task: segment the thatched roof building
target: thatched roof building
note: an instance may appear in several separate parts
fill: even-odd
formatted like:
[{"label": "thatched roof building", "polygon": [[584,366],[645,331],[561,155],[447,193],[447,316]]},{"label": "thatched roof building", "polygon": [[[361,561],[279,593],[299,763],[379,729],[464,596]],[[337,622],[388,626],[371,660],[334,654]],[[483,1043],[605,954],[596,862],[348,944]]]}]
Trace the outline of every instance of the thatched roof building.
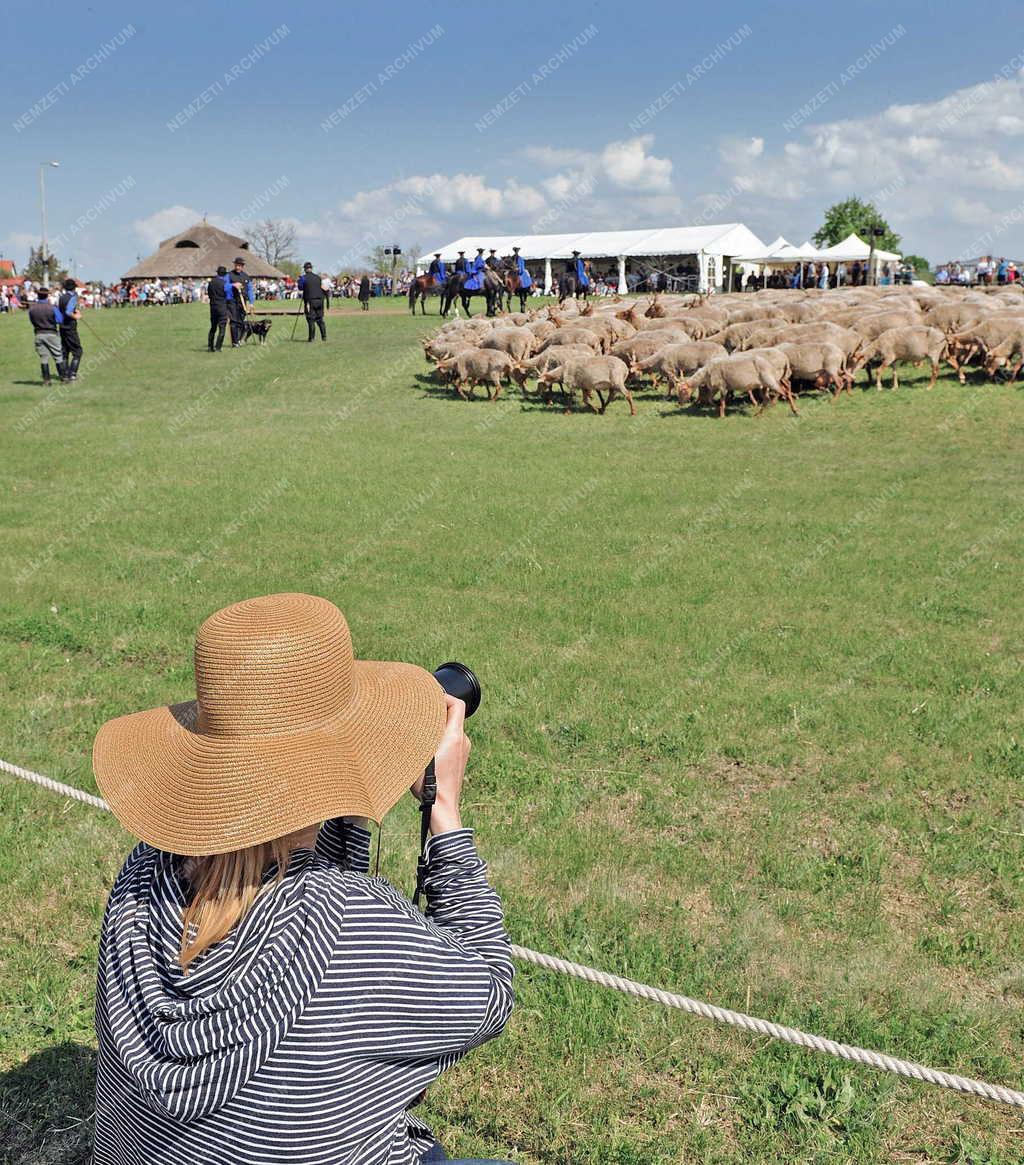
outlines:
[{"label": "thatched roof building", "polygon": [[213,276],[220,265],[230,269],[235,257],[240,254],[245,255],[247,275],[257,278],[286,278],[285,274],[251,251],[249,242],[203,221],[180,233],[161,242],[156,252],[136,264],[122,276],[122,281],[162,278],[208,278]]}]

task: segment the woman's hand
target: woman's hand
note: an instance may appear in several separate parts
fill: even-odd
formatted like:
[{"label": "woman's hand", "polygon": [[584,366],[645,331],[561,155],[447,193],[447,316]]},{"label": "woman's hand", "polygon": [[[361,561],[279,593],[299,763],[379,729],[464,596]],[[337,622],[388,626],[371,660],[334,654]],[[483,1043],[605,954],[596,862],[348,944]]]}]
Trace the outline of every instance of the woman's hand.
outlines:
[{"label": "woman's hand", "polygon": [[[445,730],[434,757],[437,789],[436,800],[432,810],[430,832],[434,835],[462,828],[459,809],[461,793],[465,770],[471,748],[471,742],[464,732],[465,702],[446,693],[447,721]],[[423,790],[423,778],[419,777],[410,790],[417,800],[421,799]]]}]

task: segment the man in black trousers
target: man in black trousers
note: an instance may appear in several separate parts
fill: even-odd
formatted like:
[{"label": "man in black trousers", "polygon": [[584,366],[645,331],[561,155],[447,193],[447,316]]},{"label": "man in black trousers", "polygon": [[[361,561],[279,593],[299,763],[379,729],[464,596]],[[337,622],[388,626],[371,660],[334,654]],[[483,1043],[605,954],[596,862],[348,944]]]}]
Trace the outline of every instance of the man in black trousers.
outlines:
[{"label": "man in black trousers", "polygon": [[83,350],[78,331],[78,321],[81,315],[77,293],[77,283],[72,277],[63,282],[63,290],[57,301],[57,308],[63,319],[59,327],[66,381],[73,381],[77,379],[77,371],[83,355]]},{"label": "man in black trousers", "polygon": [[49,386],[52,382],[49,364],[52,359],[61,382],[66,382],[66,372],[59,333],[59,327],[63,318],[58,309],[48,301],[49,292],[46,287],[39,287],[36,292],[37,300],[28,307],[29,320],[33,328],[35,349],[40,360],[43,384]]},{"label": "man in black trousers", "polygon": [[222,350],[228,318],[228,305],[225,279],[228,270],[223,266],[218,266],[216,275],[208,282],[207,289],[210,311],[210,327],[208,335],[208,350],[212,352]]},{"label": "man in black trousers", "polygon": [[252,284],[245,271],[245,258],[240,256],[235,258],[232,271],[228,274],[226,282],[227,307],[229,316],[232,348],[240,347],[243,337],[245,318],[249,305],[253,304],[255,298]]},{"label": "man in black trousers", "polygon": [[314,273],[310,261],[304,264],[303,274],[298,281],[298,286],[302,292],[304,307],[308,328],[308,342],[314,342],[316,329],[318,326],[322,341],[327,341],[324,317],[324,294],[320,276]]}]

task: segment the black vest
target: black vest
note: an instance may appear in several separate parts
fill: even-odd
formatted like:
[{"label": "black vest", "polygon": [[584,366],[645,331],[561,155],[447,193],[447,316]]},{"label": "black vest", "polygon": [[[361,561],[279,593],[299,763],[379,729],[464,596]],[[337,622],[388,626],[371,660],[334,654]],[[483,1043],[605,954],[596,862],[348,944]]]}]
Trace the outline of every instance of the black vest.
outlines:
[{"label": "black vest", "polygon": [[324,299],[324,294],[320,276],[314,273],[304,273],[303,296],[304,302],[310,302]]},{"label": "black vest", "polygon": [[38,300],[30,304],[28,311],[29,318],[35,332],[52,331],[56,332],[58,328],[54,305],[47,300]]}]

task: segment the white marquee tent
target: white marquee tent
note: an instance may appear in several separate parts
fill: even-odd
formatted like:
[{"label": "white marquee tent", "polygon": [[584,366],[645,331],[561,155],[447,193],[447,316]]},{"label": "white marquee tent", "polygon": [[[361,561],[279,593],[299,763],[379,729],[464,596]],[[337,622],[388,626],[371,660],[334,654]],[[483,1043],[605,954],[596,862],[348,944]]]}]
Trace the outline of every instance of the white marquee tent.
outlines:
[{"label": "white marquee tent", "polygon": [[[829,248],[817,249],[809,240],[798,246],[789,245],[781,238],[760,252],[754,251],[737,257],[736,262],[755,267],[788,266],[810,262],[847,263],[858,261],[866,263],[871,255],[870,245],[859,238],[855,233],[851,233],[847,238]],[[899,261],[900,254],[877,249],[872,253],[876,277],[878,267],[881,263]]]},{"label": "white marquee tent", "polygon": [[586,259],[616,259],[618,263],[618,292],[628,292],[627,275],[631,258],[645,271],[661,269],[652,260],[672,261],[686,258],[694,270],[701,290],[728,285],[727,267],[731,267],[735,256],[765,249],[764,244],[742,223],[729,223],[633,230],[531,235],[467,235],[420,257],[416,270],[425,270],[437,250],[446,263],[453,263],[461,249],[471,259],[479,246],[506,256],[517,245],[524,260],[543,265],[544,290],[549,292],[552,282],[552,261],[569,260],[576,249]]}]

